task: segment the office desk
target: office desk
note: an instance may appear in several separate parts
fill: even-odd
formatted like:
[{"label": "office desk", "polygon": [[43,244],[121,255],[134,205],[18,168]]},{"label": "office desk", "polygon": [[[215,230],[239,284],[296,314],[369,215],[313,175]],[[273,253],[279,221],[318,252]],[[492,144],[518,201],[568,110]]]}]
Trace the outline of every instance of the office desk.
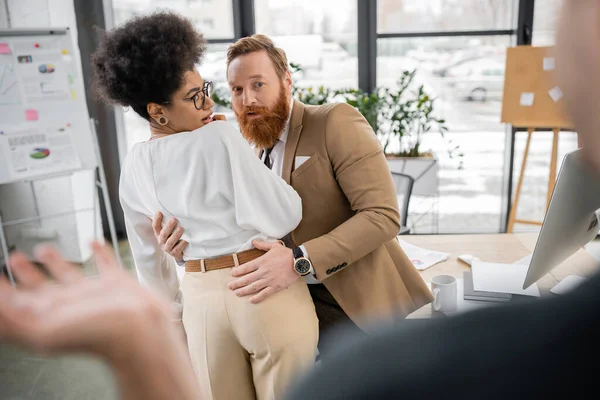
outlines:
[{"label": "office desk", "polygon": [[[416,246],[449,253],[450,255],[447,261],[437,264],[421,272],[423,279],[428,282],[436,275],[445,274],[454,276],[458,278],[462,278],[463,271],[468,271],[470,267],[456,259],[458,255],[465,254],[471,254],[485,261],[511,264],[532,253],[536,245],[537,233],[525,233],[521,234],[462,235],[403,235],[402,239]],[[600,265],[586,250],[581,249],[560,265],[556,267],[537,282],[541,296],[554,295],[549,292],[564,276],[571,275],[590,276]],[[431,318],[431,305],[429,304],[412,313],[406,318]]]}]

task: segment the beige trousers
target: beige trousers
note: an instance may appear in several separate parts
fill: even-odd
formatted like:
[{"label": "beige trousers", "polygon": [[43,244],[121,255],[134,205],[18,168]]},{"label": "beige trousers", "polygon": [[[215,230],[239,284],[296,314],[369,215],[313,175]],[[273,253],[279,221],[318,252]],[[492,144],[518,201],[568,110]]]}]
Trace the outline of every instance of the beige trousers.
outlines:
[{"label": "beige trousers", "polygon": [[230,268],[206,272],[185,273],[181,287],[183,298],[183,322],[187,336],[188,346],[194,370],[201,388],[202,400],[272,400],[281,399],[291,383],[314,365],[318,339],[318,323],[313,302],[305,282],[301,279],[294,284],[258,304],[251,304],[248,297],[238,297],[226,287],[232,279]]}]

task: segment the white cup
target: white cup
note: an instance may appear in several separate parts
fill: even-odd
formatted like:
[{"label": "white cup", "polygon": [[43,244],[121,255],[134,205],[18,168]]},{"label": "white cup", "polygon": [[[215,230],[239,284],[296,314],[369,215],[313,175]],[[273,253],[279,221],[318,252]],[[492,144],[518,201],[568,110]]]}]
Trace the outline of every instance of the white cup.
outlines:
[{"label": "white cup", "polygon": [[457,281],[455,277],[448,275],[438,275],[431,279],[431,287],[434,298],[432,306],[434,311],[443,313],[456,311],[458,302],[457,295]]}]

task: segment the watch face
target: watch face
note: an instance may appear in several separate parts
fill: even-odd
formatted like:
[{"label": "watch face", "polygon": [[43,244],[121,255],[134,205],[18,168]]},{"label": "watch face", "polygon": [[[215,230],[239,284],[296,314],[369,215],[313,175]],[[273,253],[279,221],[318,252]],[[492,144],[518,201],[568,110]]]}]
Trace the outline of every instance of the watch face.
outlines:
[{"label": "watch face", "polygon": [[309,273],[311,268],[311,266],[310,262],[306,259],[298,259],[295,263],[295,270],[301,275],[305,275]]}]

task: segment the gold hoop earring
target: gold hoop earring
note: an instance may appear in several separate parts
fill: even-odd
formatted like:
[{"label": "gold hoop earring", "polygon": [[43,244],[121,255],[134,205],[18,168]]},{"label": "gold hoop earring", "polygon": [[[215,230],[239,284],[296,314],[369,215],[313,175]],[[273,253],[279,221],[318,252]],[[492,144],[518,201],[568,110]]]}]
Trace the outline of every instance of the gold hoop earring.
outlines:
[{"label": "gold hoop earring", "polygon": [[166,116],[162,115],[158,118],[157,122],[161,125],[164,126],[168,124],[169,122],[168,118]]}]

